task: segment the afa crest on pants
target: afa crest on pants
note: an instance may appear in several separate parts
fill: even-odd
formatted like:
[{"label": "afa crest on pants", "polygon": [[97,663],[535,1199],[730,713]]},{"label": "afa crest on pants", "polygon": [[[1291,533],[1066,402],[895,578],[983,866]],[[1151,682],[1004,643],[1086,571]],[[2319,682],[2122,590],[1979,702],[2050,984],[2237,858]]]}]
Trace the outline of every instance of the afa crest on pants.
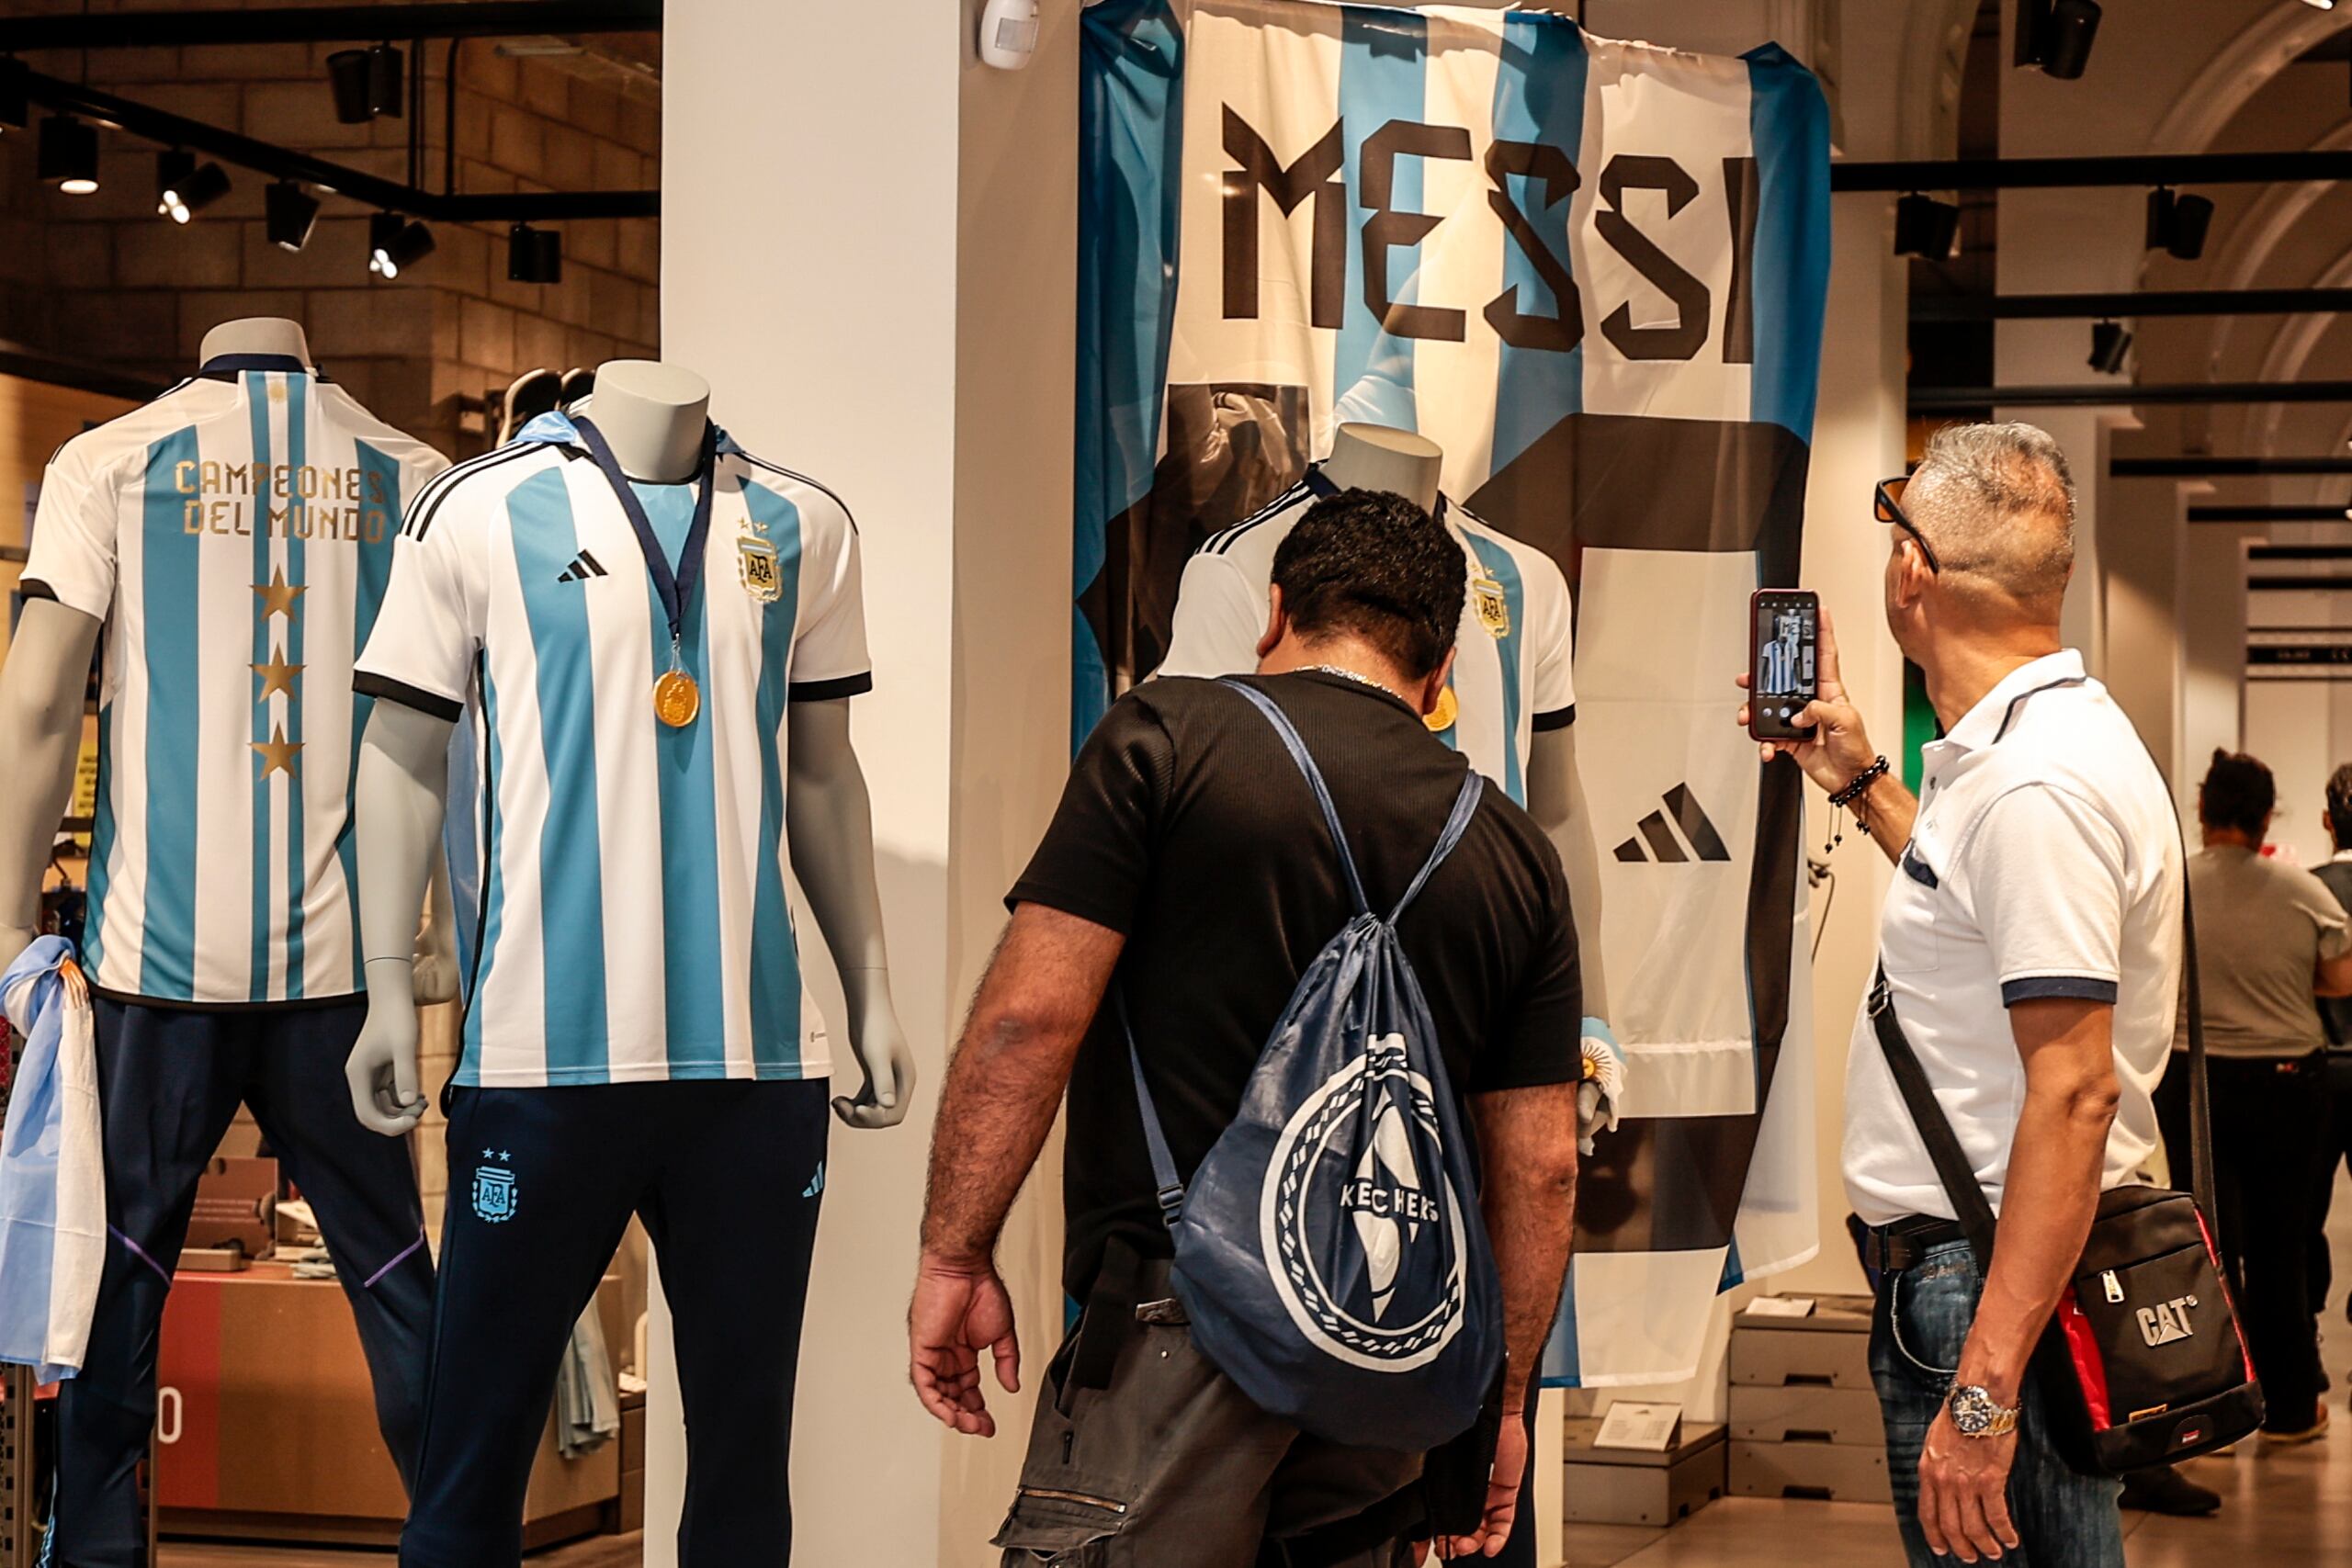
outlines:
[{"label": "afa crest on pants", "polygon": [[475,1170],[471,1202],[478,1217],[488,1223],[504,1223],[515,1214],[517,1192],[514,1174],[511,1169],[492,1166],[481,1166]]}]

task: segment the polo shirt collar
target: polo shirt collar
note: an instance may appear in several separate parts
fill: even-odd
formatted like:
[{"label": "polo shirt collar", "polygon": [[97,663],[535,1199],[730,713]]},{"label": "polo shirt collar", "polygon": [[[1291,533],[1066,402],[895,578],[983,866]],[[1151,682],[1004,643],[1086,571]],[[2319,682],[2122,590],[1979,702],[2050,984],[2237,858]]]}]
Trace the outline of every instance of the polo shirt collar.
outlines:
[{"label": "polo shirt collar", "polygon": [[2080,652],[2065,648],[2014,670],[1973,706],[1942,739],[1932,743],[1927,750],[1962,753],[1987,748],[2002,739],[2013,719],[2015,709],[2028,697],[2056,687],[2082,685],[2087,679]]}]

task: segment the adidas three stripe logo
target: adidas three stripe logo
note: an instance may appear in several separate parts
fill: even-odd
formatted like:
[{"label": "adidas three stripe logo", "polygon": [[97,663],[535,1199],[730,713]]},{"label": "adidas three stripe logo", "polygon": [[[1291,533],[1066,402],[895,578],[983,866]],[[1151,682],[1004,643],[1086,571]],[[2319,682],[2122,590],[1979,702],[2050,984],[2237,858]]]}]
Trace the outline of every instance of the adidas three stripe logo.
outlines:
[{"label": "adidas three stripe logo", "polygon": [[557,581],[582,581],[594,578],[608,576],[608,572],[589,551],[582,549],[568,568],[558,575]]},{"label": "adidas three stripe logo", "polygon": [[1727,846],[1686,784],[1679,784],[1664,795],[1662,810],[1650,812],[1637,823],[1637,835],[1623,841],[1614,851],[1614,859],[1623,863],[1682,863],[1693,859],[1709,863],[1728,863],[1732,858]]}]

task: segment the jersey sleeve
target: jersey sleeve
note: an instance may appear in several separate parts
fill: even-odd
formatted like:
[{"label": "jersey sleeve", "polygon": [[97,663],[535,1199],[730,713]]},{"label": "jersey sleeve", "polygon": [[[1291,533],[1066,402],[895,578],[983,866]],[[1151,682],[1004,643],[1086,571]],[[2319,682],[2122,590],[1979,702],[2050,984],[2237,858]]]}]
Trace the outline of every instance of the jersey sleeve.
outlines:
[{"label": "jersey sleeve", "polygon": [[1257,646],[1267,626],[1268,596],[1264,583],[1254,582],[1227,556],[1200,552],[1188,560],[1182,575],[1169,651],[1154,672],[1162,675],[1210,678],[1250,672],[1258,668]]},{"label": "jersey sleeve", "polygon": [[2028,784],[2000,796],[1986,809],[1961,851],[1959,866],[1977,926],[1990,947],[2005,1005],[2042,998],[2071,998],[2112,1004],[2119,995],[2122,930],[2127,894],[2126,840],[2115,823],[2078,795],[2044,784]]},{"label": "jersey sleeve", "polygon": [[409,521],[395,542],[391,568],[377,620],[355,669],[354,688],[361,694],[399,703],[453,723],[461,716],[469,673],[482,640],[487,585],[479,579],[483,552],[471,542],[462,497],[450,496],[430,511],[412,505]]},{"label": "jersey sleeve", "polygon": [[1528,571],[1530,609],[1531,708],[1532,728],[1539,732],[1565,728],[1574,723],[1576,704],[1573,678],[1573,611],[1571,596],[1563,571],[1548,556],[1538,555]]},{"label": "jersey sleeve", "polygon": [[831,502],[838,523],[809,539],[800,564],[800,624],[795,637],[788,675],[788,699],[796,703],[849,697],[873,689],[862,589],[862,555],[858,535],[845,509]]},{"label": "jersey sleeve", "polygon": [[36,511],[28,558],[22,572],[21,590],[28,598],[48,598],[100,621],[107,619],[113,600],[117,578],[117,536],[120,502],[115,465],[92,462],[87,443],[79,439],[62,446],[45,469]]}]

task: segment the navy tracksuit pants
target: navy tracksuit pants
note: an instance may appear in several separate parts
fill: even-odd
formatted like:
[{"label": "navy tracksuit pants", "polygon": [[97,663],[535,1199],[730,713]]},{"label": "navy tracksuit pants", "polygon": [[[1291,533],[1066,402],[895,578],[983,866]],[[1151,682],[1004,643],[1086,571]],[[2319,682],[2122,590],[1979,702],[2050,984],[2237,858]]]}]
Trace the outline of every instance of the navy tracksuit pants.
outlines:
[{"label": "navy tracksuit pants", "polygon": [[401,1568],[511,1568],[521,1560],[524,1498],[568,1339],[636,1213],[648,1226],[671,1311],[688,1441],[688,1482],[678,1546],[684,1568],[763,1568],[790,1561],[789,1446],[799,1339],[821,1195],[828,1128],[828,1082],[720,1080],[513,1089],[451,1088],[447,1095],[449,1184],[425,1425],[411,1514],[400,1545]]},{"label": "navy tracksuit pants", "polygon": [[145,1536],[136,1479],[155,1416],[159,1331],[174,1268],[186,1236],[198,1180],[242,1103],[248,1104],[283,1170],[311,1202],[349,1300],[373,1380],[379,1428],[405,1482],[423,1421],[424,1354],[435,1288],[415,1175],[405,1144],[365,1130],[351,1112],[344,1065],[364,1018],[365,1002],[211,1011],[153,1007],[97,998],[94,1013],[110,1236],[83,1373],[62,1385],[58,1414],[58,1489],[49,1561],[56,1568],[146,1568]]}]

